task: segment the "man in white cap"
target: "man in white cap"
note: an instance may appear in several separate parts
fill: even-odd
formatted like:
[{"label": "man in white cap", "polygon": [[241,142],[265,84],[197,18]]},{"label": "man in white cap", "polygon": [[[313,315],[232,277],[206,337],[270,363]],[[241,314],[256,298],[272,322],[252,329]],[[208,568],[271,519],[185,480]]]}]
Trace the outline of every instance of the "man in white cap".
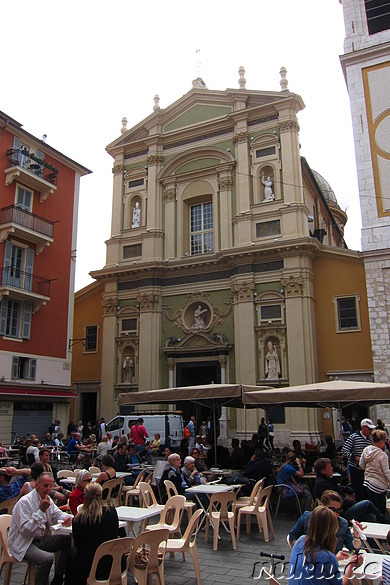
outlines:
[{"label": "man in white cap", "polygon": [[376,427],[376,426],[371,419],[366,418],[361,421],[361,430],[352,434],[345,443],[342,449],[342,454],[348,458],[349,467],[351,480],[351,484],[356,496],[356,501],[361,501],[366,499],[363,485],[364,479],[364,470],[359,465],[360,457],[365,447],[372,444],[371,433]]}]

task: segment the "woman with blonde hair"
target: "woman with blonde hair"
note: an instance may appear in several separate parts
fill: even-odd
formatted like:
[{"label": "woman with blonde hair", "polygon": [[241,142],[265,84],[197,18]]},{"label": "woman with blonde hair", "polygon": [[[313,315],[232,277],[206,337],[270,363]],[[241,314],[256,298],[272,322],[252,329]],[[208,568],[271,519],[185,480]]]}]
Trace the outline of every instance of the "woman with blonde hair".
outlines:
[{"label": "woman with blonde hair", "polygon": [[362,557],[355,556],[351,557],[342,576],[340,572],[338,561],[335,555],[337,540],[338,523],[336,514],[324,506],[319,506],[312,512],[309,523],[307,535],[301,536],[295,543],[291,554],[288,579],[289,585],[313,585],[313,583],[322,582],[328,585],[347,585],[353,573],[353,569],[362,562]]},{"label": "woman with blonde hair", "polygon": [[365,470],[363,483],[367,497],[379,510],[384,516],[386,513],[386,496],[390,481],[390,476],[389,461],[387,455],[384,451],[387,438],[387,434],[384,430],[376,429],[371,435],[373,444],[365,447],[361,455],[359,463],[360,467]]},{"label": "woman with blonde hair", "polygon": [[[72,564],[73,576],[72,585],[86,585],[87,580],[97,548],[104,542],[118,538],[118,529],[119,525],[117,513],[114,506],[107,507],[103,505],[102,496],[102,487],[95,482],[89,482],[85,489],[85,497],[83,506],[73,520],[72,527],[74,544],[77,552]],[[103,559],[98,568],[97,579],[106,579],[110,570],[110,560],[105,564]]]}]

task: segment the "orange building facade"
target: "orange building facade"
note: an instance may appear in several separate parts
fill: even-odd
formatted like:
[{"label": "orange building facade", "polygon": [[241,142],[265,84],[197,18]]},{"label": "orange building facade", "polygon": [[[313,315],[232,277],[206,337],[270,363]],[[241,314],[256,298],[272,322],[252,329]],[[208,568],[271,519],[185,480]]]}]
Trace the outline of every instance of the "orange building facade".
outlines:
[{"label": "orange building facade", "polygon": [[80,178],[91,172],[24,130],[21,124],[0,111],[0,192],[1,196],[0,225],[0,256],[1,260],[0,289],[0,352],[1,438],[8,442],[12,430],[18,434],[34,433],[42,435],[54,417],[67,422],[70,402],[72,398],[70,373],[71,369],[71,355],[69,347],[73,326],[73,301],[77,220]]}]

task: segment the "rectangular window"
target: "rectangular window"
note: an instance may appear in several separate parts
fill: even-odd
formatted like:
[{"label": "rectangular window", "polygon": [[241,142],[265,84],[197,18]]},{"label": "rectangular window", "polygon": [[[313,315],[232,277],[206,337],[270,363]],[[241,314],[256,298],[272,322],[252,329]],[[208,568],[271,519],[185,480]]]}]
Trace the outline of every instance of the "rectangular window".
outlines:
[{"label": "rectangular window", "polygon": [[96,352],[97,350],[97,341],[98,327],[97,325],[93,325],[91,326],[86,326],[85,331],[85,342],[84,351],[87,352]]},{"label": "rectangular window", "polygon": [[17,246],[8,240],[5,242],[2,280],[2,284],[30,291],[32,290],[33,274],[34,249]]},{"label": "rectangular window", "polygon": [[360,299],[357,295],[340,297],[333,299],[335,305],[336,319],[336,327],[338,332],[356,331],[361,330],[359,305]]},{"label": "rectangular window", "polygon": [[390,0],[365,0],[365,7],[367,20],[368,30],[370,35],[383,31],[390,29]]},{"label": "rectangular window", "polygon": [[273,220],[269,221],[256,224],[256,238],[264,237],[268,237],[277,235],[281,235],[280,220]]},{"label": "rectangular window", "polygon": [[122,320],[121,325],[122,332],[136,332],[137,330],[137,319],[135,318],[128,318]]},{"label": "rectangular window", "polygon": [[13,338],[29,339],[31,331],[32,307],[32,302],[20,302],[8,297],[4,297],[1,302],[0,307],[0,335]]},{"label": "rectangular window", "polygon": [[139,180],[135,180],[129,181],[128,186],[130,188],[138,187],[139,186],[143,186],[144,182],[144,179],[137,179]]},{"label": "rectangular window", "polygon": [[17,188],[15,205],[20,208],[27,212],[31,212],[32,210],[33,193],[30,191],[20,186],[17,187]]},{"label": "rectangular window", "polygon": [[281,305],[278,304],[276,305],[261,306],[261,321],[272,321],[276,320],[280,321],[282,316],[281,311]]},{"label": "rectangular window", "polygon": [[138,257],[142,256],[142,244],[133,244],[135,245],[131,245],[125,246],[123,248],[123,259],[126,259]]},{"label": "rectangular window", "polygon": [[12,379],[35,380],[36,374],[36,364],[37,360],[34,358],[30,358],[19,356],[14,356],[12,363]]},{"label": "rectangular window", "polygon": [[259,158],[275,154],[275,147],[270,147],[268,148],[267,148],[256,150],[256,158]]},{"label": "rectangular window", "polygon": [[191,255],[213,252],[213,211],[212,202],[203,203],[191,206],[190,211],[190,251]]}]

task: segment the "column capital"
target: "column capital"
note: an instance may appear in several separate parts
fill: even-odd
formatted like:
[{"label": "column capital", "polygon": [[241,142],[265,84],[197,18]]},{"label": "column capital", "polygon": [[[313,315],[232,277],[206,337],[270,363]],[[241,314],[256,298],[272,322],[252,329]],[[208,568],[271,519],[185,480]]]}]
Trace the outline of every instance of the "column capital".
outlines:
[{"label": "column capital", "polygon": [[285,291],[285,297],[297,297],[302,296],[303,292],[303,277],[299,275],[289,275],[288,277],[284,277],[281,279],[281,283]]},{"label": "column capital", "polygon": [[146,160],[147,164],[150,168],[150,166],[160,165],[164,163],[164,157],[163,155],[159,155],[153,154],[154,155],[149,155]]},{"label": "column capital", "polygon": [[295,120],[286,120],[288,121],[281,122],[279,125],[280,134],[281,133],[295,131],[295,132],[299,132],[300,128],[298,122]]},{"label": "column capital", "polygon": [[111,316],[116,315],[118,302],[116,298],[110,295],[103,295],[102,301],[103,311],[104,316]]},{"label": "column capital", "polygon": [[233,144],[236,145],[240,143],[242,143],[247,142],[248,138],[248,131],[238,131],[233,137]]}]

